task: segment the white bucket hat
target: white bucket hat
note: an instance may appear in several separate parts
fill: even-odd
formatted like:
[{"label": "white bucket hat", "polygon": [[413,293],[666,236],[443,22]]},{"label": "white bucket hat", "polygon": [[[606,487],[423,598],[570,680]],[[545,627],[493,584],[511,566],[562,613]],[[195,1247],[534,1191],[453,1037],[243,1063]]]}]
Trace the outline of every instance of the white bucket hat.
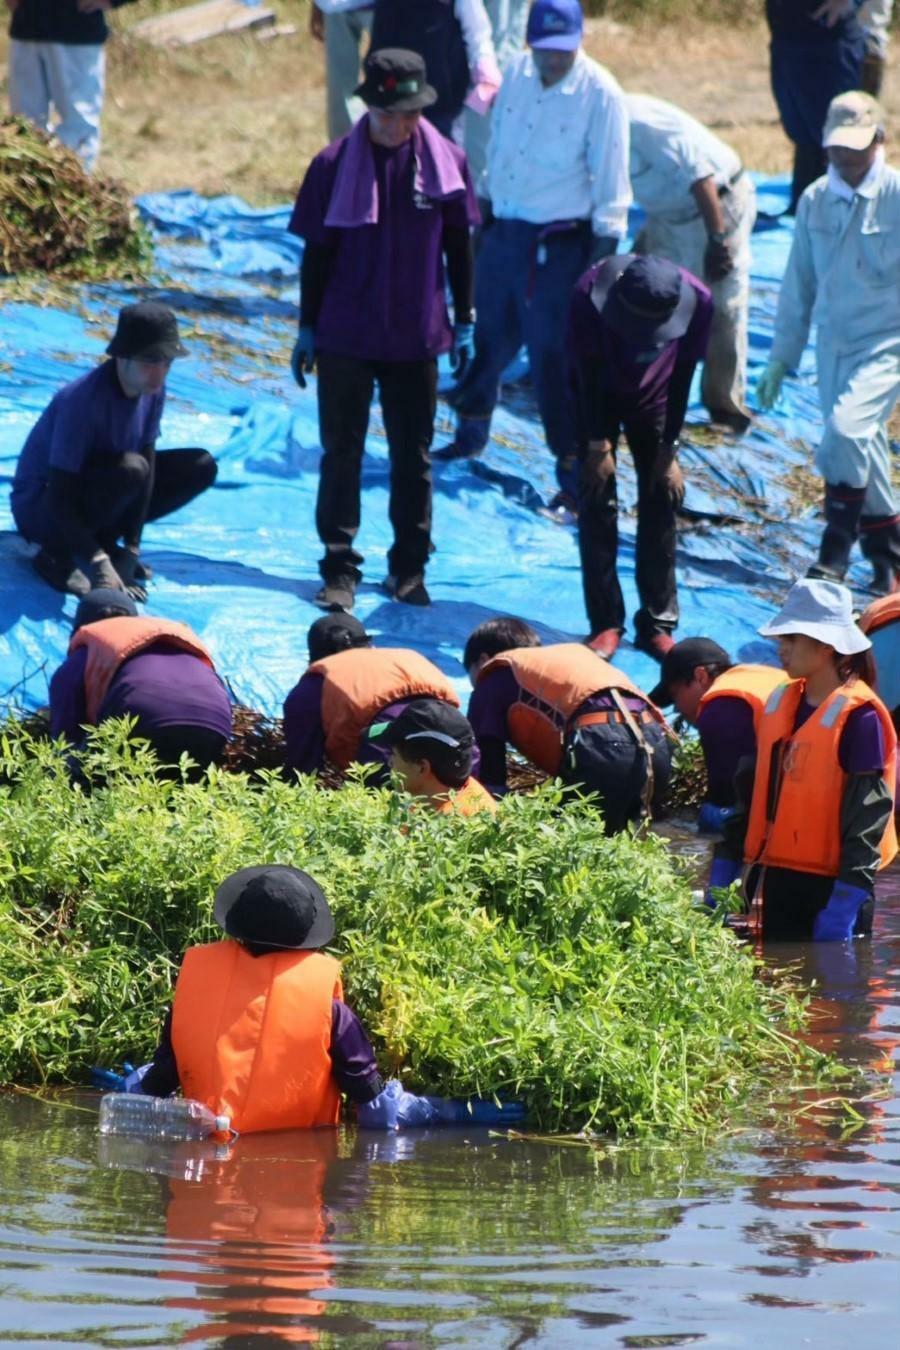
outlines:
[{"label": "white bucket hat", "polygon": [[853,655],[869,649],[872,644],[853,620],[851,593],[848,588],[838,583],[824,580],[804,579],[797,582],[790,590],[780,611],[772,622],[758,630],[761,636],[772,637],[801,634],[831,646],[841,655]]}]

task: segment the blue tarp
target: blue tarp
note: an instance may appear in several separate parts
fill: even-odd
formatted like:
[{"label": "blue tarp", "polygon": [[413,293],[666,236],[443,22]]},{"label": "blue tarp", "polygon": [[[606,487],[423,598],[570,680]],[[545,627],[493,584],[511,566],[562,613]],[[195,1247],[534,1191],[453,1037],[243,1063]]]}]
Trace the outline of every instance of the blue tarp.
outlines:
[{"label": "blue tarp", "polygon": [[[318,584],[314,508],[319,454],[314,380],[304,393],[295,388],[286,363],[296,327],[298,241],[286,233],[288,208],[254,210],[233,196],[211,200],[181,192],[146,196],[138,204],[156,234],[158,275],[149,287],[73,286],[65,309],[6,301],[0,310],[0,695],[31,709],[46,702],[47,680],[65,654],[75,602],[50,591],[31,570],[28,547],[15,533],[9,507],[9,484],[24,437],[55,390],[99,360],[121,304],[136,297],[164,299],[178,311],[190,356],[173,365],[160,447],[205,445],[220,462],[217,486],[187,508],[145,530],[144,551],[156,571],[147,610],[184,620],[202,636],[240,701],[274,714],[305,665],[305,632],[318,613],[311,601]],[[534,507],[553,494],[552,466],[527,387],[514,386],[495,419],[491,445],[481,461],[435,468],[434,557],[427,576],[434,603],[424,611],[388,601],[378,591],[390,539],[387,515],[388,461],[379,410],[374,407],[363,474],[363,521],[359,545],[367,560],[356,611],[383,644],[417,646],[466,689],[459,658],[466,636],[479,621],[498,612],[516,613],[535,623],[547,639],[580,639],[586,628],[575,533],[542,517]],[[807,352],[799,381],[790,381],[782,410],[761,418],[738,445],[716,443],[694,403],[682,453],[689,481],[679,545],[680,634],[709,633],[741,659],[763,658],[770,650],[755,630],[813,554],[820,529],[811,509],[798,510],[785,476],[810,464],[819,425],[811,356]],[[791,223],[774,218],[788,200],[783,182],[761,183],[761,217],[754,240],[750,375],[753,380],[770,347],[774,301],[790,242]],[[634,582],[634,483],[627,454],[622,455],[620,566],[630,612],[638,608]],[[646,688],[654,681],[655,665],[625,643],[618,663]],[[452,418],[440,407],[436,443],[446,440]]]}]

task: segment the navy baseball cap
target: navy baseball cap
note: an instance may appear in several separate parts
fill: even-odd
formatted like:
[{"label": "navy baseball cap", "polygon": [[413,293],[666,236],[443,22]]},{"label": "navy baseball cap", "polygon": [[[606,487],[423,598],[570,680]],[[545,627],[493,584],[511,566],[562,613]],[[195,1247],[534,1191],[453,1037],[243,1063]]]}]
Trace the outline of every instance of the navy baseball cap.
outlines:
[{"label": "navy baseball cap", "polygon": [[661,664],[661,680],[648,696],[651,702],[660,709],[672,705],[674,699],[672,685],[692,683],[697,666],[730,668],[733,663],[729,653],[712,639],[700,636],[683,639],[675,644],[666,654]]},{"label": "navy baseball cap", "polygon": [[579,0],[535,0],[531,7],[528,17],[526,39],[527,44],[534,49],[574,51],[581,45],[584,23],[583,14]]}]

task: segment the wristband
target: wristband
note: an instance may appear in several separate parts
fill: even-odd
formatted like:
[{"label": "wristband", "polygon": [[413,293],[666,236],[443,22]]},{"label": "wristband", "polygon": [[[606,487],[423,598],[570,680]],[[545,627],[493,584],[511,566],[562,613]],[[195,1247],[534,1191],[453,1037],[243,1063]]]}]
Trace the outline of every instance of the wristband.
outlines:
[{"label": "wristband", "polygon": [[721,231],[708,231],[707,236],[709,241],[716,244],[721,244],[725,243],[727,236],[727,232],[723,230]]}]

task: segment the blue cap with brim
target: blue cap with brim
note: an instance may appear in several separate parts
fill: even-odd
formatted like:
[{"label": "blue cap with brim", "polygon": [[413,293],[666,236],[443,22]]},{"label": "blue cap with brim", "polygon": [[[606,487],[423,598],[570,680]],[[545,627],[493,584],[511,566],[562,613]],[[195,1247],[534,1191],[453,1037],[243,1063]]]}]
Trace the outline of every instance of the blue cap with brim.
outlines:
[{"label": "blue cap with brim", "polygon": [[575,51],[581,44],[584,23],[582,10],[578,0],[536,0],[529,12],[526,37],[527,44],[533,49],[546,50]]}]

